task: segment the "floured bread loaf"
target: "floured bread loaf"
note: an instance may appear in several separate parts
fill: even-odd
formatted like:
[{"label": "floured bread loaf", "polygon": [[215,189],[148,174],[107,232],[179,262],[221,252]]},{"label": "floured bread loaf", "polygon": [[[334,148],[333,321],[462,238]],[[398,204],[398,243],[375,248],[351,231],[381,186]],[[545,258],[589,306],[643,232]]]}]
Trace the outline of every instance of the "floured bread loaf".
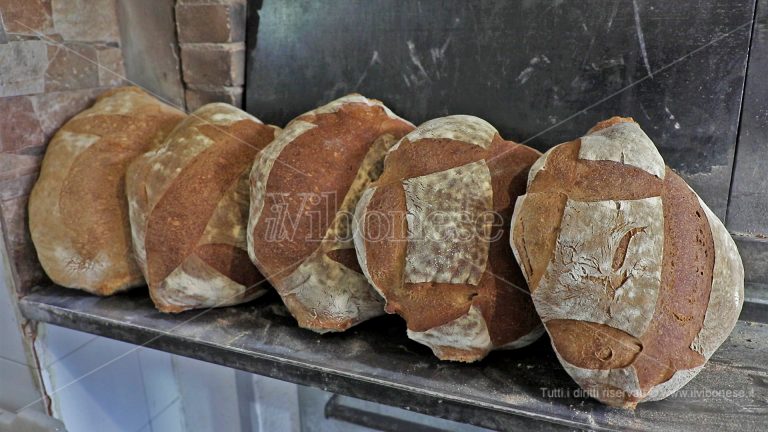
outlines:
[{"label": "floured bread loaf", "polygon": [[248,228],[248,249],[251,259],[277,290],[289,310],[301,326],[319,332],[342,331],[360,322],[383,313],[382,301],[361,273],[355,255],[350,230],[351,214],[363,189],[380,174],[384,154],[400,138],[414,128],[410,123],[396,116],[380,102],[353,93],[302,115],[290,122],[283,132],[263,153],[254,165],[251,174],[251,204]]},{"label": "floured bread loaf", "polygon": [[81,289],[98,295],[107,295],[143,284],[144,280],[131,250],[131,239],[124,177],[128,164],[135,158],[161,142],[177,123],[185,117],[182,112],[162,103],[136,87],[129,87],[110,90],[101,95],[93,106],[72,118],[56,133],[48,145],[37,182],[32,190],[29,201],[29,224],[32,239],[42,266],[53,282],[62,286]]},{"label": "floured bread loaf", "polygon": [[231,305],[248,301],[264,293],[263,279],[247,257],[245,232],[248,210],[248,174],[257,154],[274,139],[277,129],[232,106],[220,102],[203,106],[194,112],[171,133],[162,145],[138,158],[130,167],[127,174],[127,189],[134,246],[137,258],[146,276],[152,299],[159,310],[174,313],[190,309]]},{"label": "floured bread loaf", "polygon": [[553,147],[536,162],[529,175],[527,194],[517,200],[513,219],[511,245],[527,279],[537,309],[552,340],[553,346],[566,371],[592,396],[613,406],[634,407],[638,402],[664,399],[691,380],[733,329],[743,302],[743,268],[736,246],[721,222],[679,176],[667,168],[652,142],[632,119],[614,117],[595,126],[585,137]]},{"label": "floured bread loaf", "polygon": [[367,278],[386,300],[386,312],[400,314],[407,322],[409,337],[430,347],[439,359],[471,362],[482,358],[495,348],[517,348],[535,341],[543,332],[520,271],[508,246],[506,231],[515,199],[524,192],[528,170],[540,154],[535,150],[503,139],[491,125],[476,117],[457,115],[427,121],[403,138],[387,155],[382,176],[365,191],[357,207],[354,222],[354,239],[359,262]]}]

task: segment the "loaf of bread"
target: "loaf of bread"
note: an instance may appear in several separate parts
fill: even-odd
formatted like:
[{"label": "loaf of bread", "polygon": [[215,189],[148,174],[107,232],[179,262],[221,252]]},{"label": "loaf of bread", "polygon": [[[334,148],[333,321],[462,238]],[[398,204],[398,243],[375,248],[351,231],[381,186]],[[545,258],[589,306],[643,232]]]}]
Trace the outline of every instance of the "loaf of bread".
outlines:
[{"label": "loaf of bread", "polygon": [[357,207],[354,222],[354,239],[359,262],[370,283],[386,300],[386,312],[399,314],[406,320],[409,338],[429,346],[439,359],[469,362],[482,359],[494,348],[517,348],[535,341],[543,332],[522,275],[508,246],[506,232],[516,197],[524,193],[528,171],[539,155],[537,151],[501,138],[495,128],[485,121],[471,116],[455,115],[428,121],[404,137],[388,152],[382,176],[364,192]]},{"label": "loaf of bread", "polygon": [[199,108],[174,129],[162,145],[136,159],[129,168],[126,178],[133,242],[137,258],[146,277],[152,299],[159,311],[175,313],[190,309],[233,305],[251,300],[266,292],[261,275],[247,257],[245,232],[248,210],[248,174],[257,154],[271,142],[278,131],[239,109],[223,103],[212,103]]},{"label": "loaf of bread", "polygon": [[529,175],[527,194],[518,199],[513,217],[511,245],[527,279],[537,311],[544,323],[558,357],[569,375],[592,396],[609,405],[633,408],[638,402],[664,399],[691,380],[733,329],[743,302],[743,268],[736,246],[721,222],[679,176],[668,168],[652,142],[632,119],[614,117],[595,126],[585,137],[553,147],[536,162]]},{"label": "loaf of bread", "polygon": [[99,295],[108,295],[145,283],[141,272],[133,257],[124,179],[127,166],[135,158],[160,143],[176,124],[186,117],[182,112],[162,103],[136,87],[129,87],[110,90],[101,95],[92,107],[80,113],[67,122],[53,137],[47,148],[38,179],[32,190],[29,201],[29,224],[31,236],[42,267],[53,282],[62,286],[81,289]]},{"label": "loaf of bread", "polygon": [[360,322],[383,313],[382,301],[360,272],[351,237],[350,227],[352,212],[363,189],[380,174],[384,154],[400,138],[413,129],[413,125],[395,115],[379,101],[352,94],[299,116],[288,124],[281,135],[266,149],[254,165],[251,174],[251,204],[248,228],[248,249],[251,259],[277,290],[288,309],[302,327],[319,332],[342,331]]}]

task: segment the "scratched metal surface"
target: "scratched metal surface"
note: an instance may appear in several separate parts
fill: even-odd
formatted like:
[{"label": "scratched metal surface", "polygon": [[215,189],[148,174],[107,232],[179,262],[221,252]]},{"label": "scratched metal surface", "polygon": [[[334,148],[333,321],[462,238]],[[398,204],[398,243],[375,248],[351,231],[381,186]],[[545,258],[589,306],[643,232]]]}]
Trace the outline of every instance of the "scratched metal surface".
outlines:
[{"label": "scratched metal surface", "polygon": [[264,120],[282,125],[296,115],[348,92],[358,92],[385,101],[395,112],[418,123],[437,116],[455,113],[474,114],[489,120],[509,139],[524,141],[542,150],[585,133],[597,121],[613,115],[633,116],[659,147],[668,164],[682,175],[721,218],[725,217],[755,0],[645,1],[641,0],[507,1],[422,0],[418,1],[375,0],[293,1],[251,1],[247,61],[246,108]]},{"label": "scratched metal surface", "polygon": [[[751,236],[761,238],[763,254],[768,254],[768,177],[768,85],[766,85],[766,75],[768,71],[768,0],[759,0],[756,18],[754,25],[745,90],[740,132],[727,219],[727,225],[730,231],[745,237]],[[755,272],[768,273],[768,262],[763,260],[762,264]],[[768,277],[763,277],[761,282],[768,285]]]},{"label": "scratched metal surface", "polygon": [[525,349],[493,353],[482,362],[469,365],[438,361],[425,347],[407,339],[402,321],[394,315],[375,319],[341,334],[319,335],[299,328],[275,295],[242,306],[218,309],[207,312],[193,311],[175,315],[162,314],[154,309],[145,290],[104,298],[58,287],[49,287],[37,290],[21,300],[20,307],[25,317],[154,348],[292,382],[319,387],[325,390],[410,409],[432,415],[502,430],[550,430],[558,425],[573,429],[683,431],[768,430],[768,325],[740,321],[731,336],[715,354],[704,370],[675,397],[659,402],[640,404],[635,412],[609,408],[590,399],[574,396],[577,387],[562,369],[544,339]]},{"label": "scratched metal surface", "polygon": [[751,304],[762,306],[762,315],[768,320],[768,88],[765,78],[768,73],[768,0],[760,0],[758,4],[757,17],[753,30],[738,143],[727,218],[727,227],[733,233],[743,259],[747,286],[745,292]]}]

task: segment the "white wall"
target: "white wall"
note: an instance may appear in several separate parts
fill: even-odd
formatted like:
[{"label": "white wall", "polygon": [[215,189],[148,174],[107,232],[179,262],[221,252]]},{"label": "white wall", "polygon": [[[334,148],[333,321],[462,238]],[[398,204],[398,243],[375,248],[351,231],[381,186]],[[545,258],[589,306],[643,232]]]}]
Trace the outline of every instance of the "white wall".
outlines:
[{"label": "white wall", "polygon": [[[115,431],[138,432],[244,432],[248,431],[313,432],[368,432],[372,430],[342,421],[325,418],[325,405],[333,394],[321,390],[297,385],[204,362],[47,324],[40,324],[36,347],[43,370],[43,381],[51,399],[54,416],[63,421],[69,432],[110,432]],[[399,418],[420,425],[427,425],[457,432],[477,432],[479,428],[430,417],[387,406],[345,397],[344,404],[365,411]],[[15,384],[0,380],[2,394],[8,388],[16,389]]]},{"label": "white wall", "polygon": [[183,430],[180,410],[173,411],[174,402],[178,399],[179,393],[174,380],[169,355],[137,347],[133,345],[51,325],[40,324],[36,346],[43,371],[44,384],[51,399],[54,416],[62,420],[70,432],[111,431],[154,431],[153,423],[165,422],[169,427],[161,430],[178,431]]},{"label": "white wall", "polygon": [[52,325],[41,324],[35,345],[40,356],[45,386],[51,398],[54,416],[62,420],[70,432],[113,431],[142,432],[183,432],[300,431],[298,395],[296,385],[142,347]]},{"label": "white wall", "polygon": [[0,234],[0,409],[15,412],[24,407],[35,410],[44,411],[44,405],[40,400],[41,394],[37,386],[33,371],[34,363],[29,351],[25,350],[25,343],[22,337],[20,314],[17,307],[16,296],[11,282],[10,269],[3,241]]}]

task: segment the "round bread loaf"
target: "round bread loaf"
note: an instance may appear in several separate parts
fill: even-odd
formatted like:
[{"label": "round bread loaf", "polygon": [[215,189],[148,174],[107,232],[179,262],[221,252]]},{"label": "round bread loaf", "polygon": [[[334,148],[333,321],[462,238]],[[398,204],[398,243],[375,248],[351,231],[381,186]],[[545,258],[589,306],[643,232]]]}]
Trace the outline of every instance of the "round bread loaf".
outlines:
[{"label": "round bread loaf", "polygon": [[92,107],[78,114],[61,127],[48,145],[37,182],[32,190],[29,201],[29,221],[30,231],[41,265],[53,282],[62,286],[81,289],[99,295],[108,295],[145,283],[131,250],[131,237],[127,203],[125,199],[125,174],[128,164],[137,157],[160,143],[176,124],[185,117],[184,113],[164,104],[134,86],[110,90],[101,95]]},{"label": "round bread loaf", "polygon": [[400,314],[406,321],[410,338],[430,347],[439,359],[470,362],[482,359],[494,348],[517,348],[535,341],[543,332],[520,271],[507,244],[507,229],[515,199],[524,192],[528,170],[540,154],[531,148],[502,139],[494,127],[483,120],[472,116],[455,115],[428,121],[404,137],[387,155],[382,176],[365,191],[357,207],[354,222],[354,239],[359,262],[366,277],[386,300],[386,312]]},{"label": "round bread loaf", "polygon": [[743,267],[735,244],[721,222],[679,176],[667,167],[654,145],[634,120],[616,117],[596,125],[585,137],[553,147],[536,162],[529,175],[527,194],[518,199],[513,217],[511,245],[527,279],[536,308],[545,325],[558,358],[571,377],[592,396],[609,405],[633,408],[639,401],[662,400],[690,381],[734,328],[743,300]]},{"label": "round bread loaf", "polygon": [[251,204],[248,228],[248,251],[252,260],[277,290],[289,310],[301,326],[319,332],[342,331],[360,322],[383,313],[382,301],[360,272],[356,258],[350,232],[351,217],[362,190],[380,174],[384,155],[393,144],[413,128],[412,124],[396,116],[380,102],[353,93],[302,115],[289,123],[283,132],[259,157],[251,173]]},{"label": "round bread loaf", "polygon": [[199,108],[174,129],[162,145],[138,158],[129,168],[127,175],[127,190],[134,247],[138,261],[144,271],[152,299],[159,311],[175,313],[190,309],[233,305],[251,300],[266,292],[262,277],[247,256],[245,228],[248,214],[248,175],[256,155],[272,141],[279,129],[267,125],[241,110],[223,103],[212,103]]}]

